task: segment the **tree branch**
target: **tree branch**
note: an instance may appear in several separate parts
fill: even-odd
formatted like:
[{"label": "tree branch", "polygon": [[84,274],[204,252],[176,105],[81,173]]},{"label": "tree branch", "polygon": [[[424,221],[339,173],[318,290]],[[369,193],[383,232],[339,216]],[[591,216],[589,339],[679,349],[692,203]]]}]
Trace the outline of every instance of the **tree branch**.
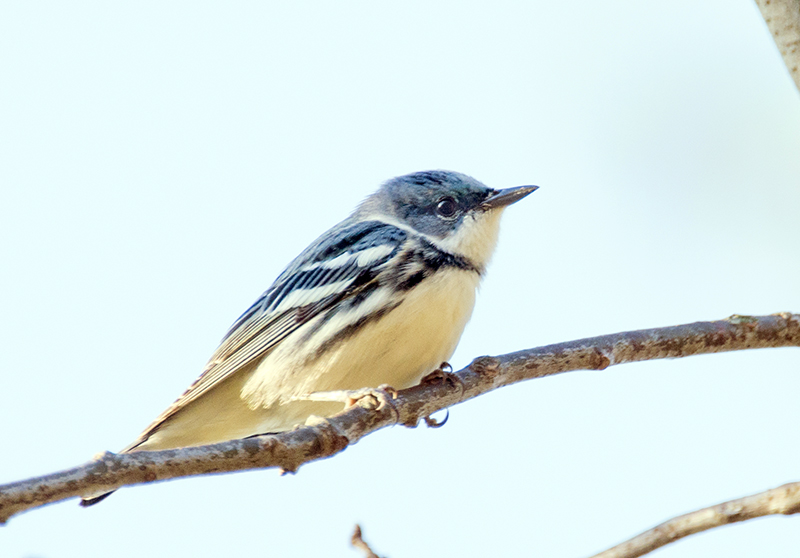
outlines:
[{"label": "tree branch", "polygon": [[[590,558],[637,558],[687,536],[717,527],[760,517],[779,514],[790,515],[800,512],[800,482],[795,482],[749,496],[725,502],[673,518],[620,544],[593,556]],[[351,545],[364,551],[366,558],[378,558],[363,539],[360,526],[356,525],[355,530],[351,538]]]},{"label": "tree branch", "polygon": [[366,558],[380,558],[363,539],[360,525],[356,524],[353,533],[351,537],[351,545],[355,548],[361,550],[364,554]]},{"label": "tree branch", "polygon": [[755,0],[779,50],[786,66],[798,90],[800,90],[800,0]]},{"label": "tree branch", "polygon": [[784,313],[757,317],[733,316],[725,320],[627,332],[540,347],[495,357],[480,357],[456,374],[458,381],[416,386],[399,392],[392,402],[370,410],[368,398],[329,419],[311,418],[305,427],[291,431],[198,447],[124,454],[103,453],[85,465],[56,473],[0,486],[0,523],[23,511],[50,503],[132,485],[188,476],[272,467],[294,472],[305,463],[335,455],[368,434],[384,427],[399,424],[414,427],[423,417],[506,385],[575,370],[602,370],[614,364],[758,348],[800,346],[800,315]]},{"label": "tree branch", "polygon": [[776,488],[695,511],[669,520],[623,543],[596,555],[591,558],[636,558],[684,537],[716,527],[774,514],[790,515],[800,512],[800,482],[794,482]]}]

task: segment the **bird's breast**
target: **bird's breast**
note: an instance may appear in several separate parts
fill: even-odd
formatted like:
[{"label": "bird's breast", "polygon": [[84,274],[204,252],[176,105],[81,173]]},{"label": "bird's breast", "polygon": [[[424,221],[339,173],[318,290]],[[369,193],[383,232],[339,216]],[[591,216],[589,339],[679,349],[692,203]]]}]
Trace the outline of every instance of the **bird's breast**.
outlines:
[{"label": "bird's breast", "polygon": [[[330,370],[341,369],[343,378],[350,389],[387,383],[399,389],[414,385],[425,374],[433,370],[452,356],[473,310],[479,276],[475,273],[450,268],[428,278],[407,293],[402,303],[355,337],[352,342],[344,344],[326,365]],[[348,362],[356,365],[349,369]]]},{"label": "bird's breast", "polygon": [[[452,356],[472,312],[480,276],[472,271],[452,268],[442,270],[405,292],[398,294],[386,286],[373,293],[366,302],[349,312],[341,312],[330,318],[320,327],[314,320],[293,334],[263,360],[242,390],[242,395],[251,407],[271,405],[277,401],[286,402],[293,396],[319,391],[348,390],[387,384],[400,389],[416,384],[422,376],[433,370]],[[323,351],[304,335],[303,329],[317,328],[311,339],[328,340],[347,327],[352,327],[361,319],[365,321],[360,327],[355,327],[344,340]],[[387,306],[392,308],[374,317],[374,313]]]}]

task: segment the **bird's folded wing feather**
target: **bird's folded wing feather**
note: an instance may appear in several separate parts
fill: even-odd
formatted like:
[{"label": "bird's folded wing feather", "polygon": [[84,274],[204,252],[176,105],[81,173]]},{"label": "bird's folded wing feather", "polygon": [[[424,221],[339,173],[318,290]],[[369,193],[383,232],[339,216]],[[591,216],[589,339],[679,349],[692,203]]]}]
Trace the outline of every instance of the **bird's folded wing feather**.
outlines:
[{"label": "bird's folded wing feather", "polygon": [[131,449],[148,438],[163,423],[183,407],[238,371],[260,359],[285,338],[314,317],[341,301],[355,295],[376,279],[381,267],[399,251],[407,235],[405,231],[379,221],[368,221],[351,225],[331,236],[323,237],[308,248],[282,273],[271,287],[234,323],[213,355],[199,378],[126,449]]}]

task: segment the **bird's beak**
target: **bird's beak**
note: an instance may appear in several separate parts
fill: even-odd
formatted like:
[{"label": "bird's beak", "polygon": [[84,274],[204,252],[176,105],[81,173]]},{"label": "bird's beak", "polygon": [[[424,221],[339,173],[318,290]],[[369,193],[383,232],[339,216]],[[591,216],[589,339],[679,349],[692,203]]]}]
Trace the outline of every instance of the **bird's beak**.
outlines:
[{"label": "bird's beak", "polygon": [[481,208],[488,210],[507,206],[516,202],[538,189],[538,186],[530,185],[522,186],[500,190],[488,198],[481,204]]}]

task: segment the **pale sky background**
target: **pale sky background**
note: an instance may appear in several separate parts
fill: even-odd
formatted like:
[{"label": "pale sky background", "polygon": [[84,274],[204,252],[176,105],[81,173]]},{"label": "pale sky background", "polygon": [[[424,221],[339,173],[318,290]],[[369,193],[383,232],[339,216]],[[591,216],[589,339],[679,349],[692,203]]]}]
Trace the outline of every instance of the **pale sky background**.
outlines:
[{"label": "pale sky background", "polygon": [[[496,188],[538,183],[541,189],[506,213],[498,251],[452,365],[459,369],[475,357],[607,333],[749,314],[800,311],[800,100],[753,0],[630,2],[136,2],[3,2],[0,6],[0,442],[0,483],[60,470],[126,445],[196,377],[232,321],[266,288],[290,259],[388,177],[439,167],[465,172]],[[0,529],[0,556],[30,558],[177,556],[361,556],[347,545],[356,521],[379,554],[398,557],[588,556],[678,514],[799,479],[800,349],[779,349],[620,366],[601,372],[579,372],[508,387],[451,409],[450,422],[441,430],[393,428],[376,433],[333,459],[304,466],[296,476],[280,477],[274,469],[127,488],[90,510],[73,500],[26,513]],[[800,517],[774,517],[696,535],[659,552],[662,558],[798,556]]]}]

